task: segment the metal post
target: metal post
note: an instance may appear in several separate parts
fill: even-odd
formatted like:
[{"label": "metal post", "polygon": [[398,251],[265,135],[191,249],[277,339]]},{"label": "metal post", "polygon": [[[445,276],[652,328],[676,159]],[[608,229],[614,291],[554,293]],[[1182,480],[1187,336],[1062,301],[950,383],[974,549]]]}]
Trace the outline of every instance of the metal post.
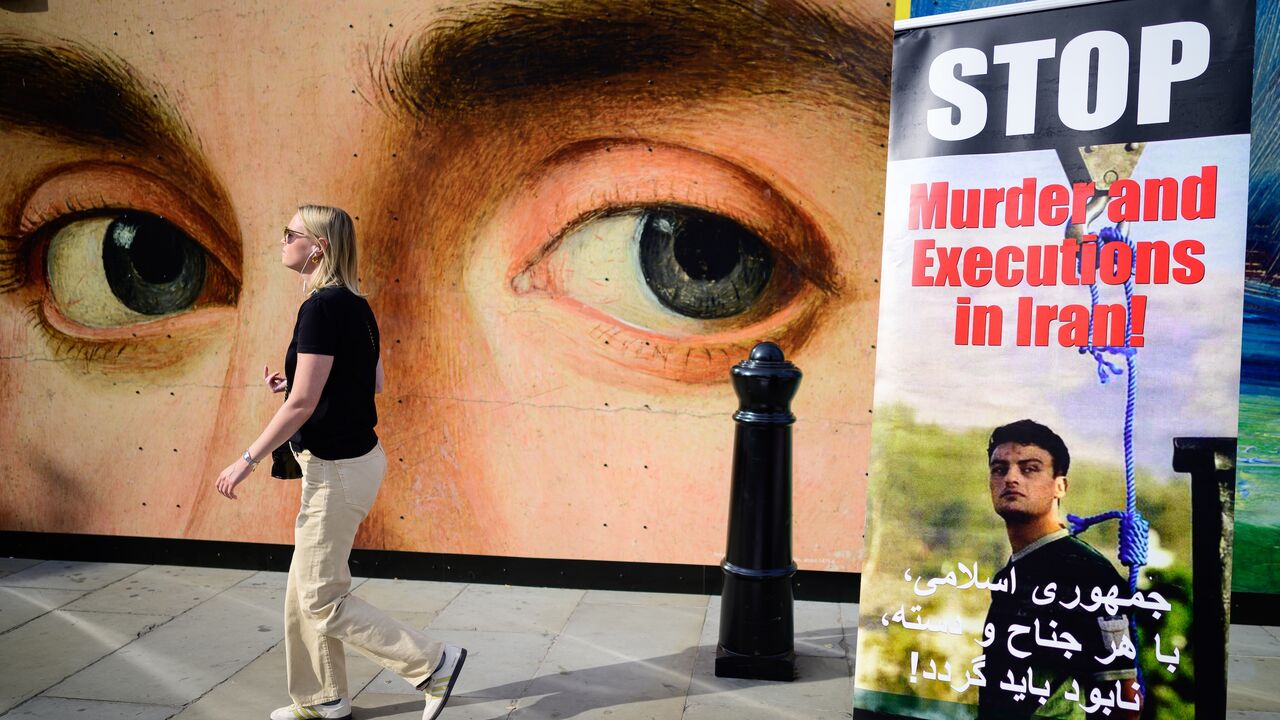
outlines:
[{"label": "metal post", "polygon": [[794,677],[794,619],[792,579],[796,569],[791,552],[792,493],[791,476],[791,426],[796,420],[789,407],[801,381],[801,371],[785,359],[781,348],[767,341],[754,347],[749,358],[731,369],[732,382],[739,401],[736,421],[727,550],[721,569],[725,572],[715,673],[722,677],[793,681]]},{"label": "metal post", "polygon": [[1229,607],[1231,572],[1236,454],[1237,438],[1184,438],[1174,438],[1173,468],[1176,472],[1190,473],[1192,496],[1192,638],[1195,678],[1196,718],[1224,718],[1226,709],[1226,645],[1230,622]]}]

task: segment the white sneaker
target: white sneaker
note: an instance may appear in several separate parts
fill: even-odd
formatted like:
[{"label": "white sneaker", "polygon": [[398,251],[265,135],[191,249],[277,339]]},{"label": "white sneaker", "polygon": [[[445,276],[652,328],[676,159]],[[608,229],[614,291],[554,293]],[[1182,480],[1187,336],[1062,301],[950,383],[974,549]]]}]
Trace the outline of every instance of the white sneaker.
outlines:
[{"label": "white sneaker", "polygon": [[295,704],[277,709],[270,714],[270,720],[351,720],[352,716],[350,702],[343,697],[339,702],[331,705],[320,704],[309,706],[303,706]]},{"label": "white sneaker", "polygon": [[423,715],[423,720],[435,720],[440,714],[448,700],[465,661],[467,654],[467,649],[456,646],[446,644],[442,661],[439,668],[425,681],[425,705]]}]

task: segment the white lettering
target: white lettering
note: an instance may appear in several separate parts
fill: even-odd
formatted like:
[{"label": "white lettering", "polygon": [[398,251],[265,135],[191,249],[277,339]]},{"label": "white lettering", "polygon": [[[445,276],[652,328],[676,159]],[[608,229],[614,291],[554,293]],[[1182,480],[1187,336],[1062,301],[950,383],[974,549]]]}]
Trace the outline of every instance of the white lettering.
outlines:
[{"label": "white lettering", "polygon": [[[1120,119],[1126,109],[1128,90],[1128,73],[1129,51],[1127,43],[1120,34],[1109,31],[1096,31],[1083,34],[1070,41],[1063,49],[1060,64],[1059,93],[1059,115],[1064,125],[1075,130],[1084,131],[1096,130],[1110,125]],[[1088,109],[1090,97],[1090,71],[1092,56],[1096,51],[1098,59],[1096,81],[1096,103],[1093,112]]]},{"label": "white lettering", "polygon": [[985,127],[987,118],[987,101],[982,92],[956,78],[957,67],[961,78],[987,73],[987,58],[981,51],[974,48],[957,48],[940,53],[931,64],[929,72],[929,86],[934,95],[955,107],[932,108],[927,114],[927,126],[930,134],[939,139],[949,141],[963,140],[975,136]]},{"label": "white lettering", "polygon": [[[1142,28],[1137,124],[1163,123],[1170,121],[1171,85],[1197,77],[1207,69],[1210,55],[1210,33],[1203,24],[1195,22],[1179,22]],[[1181,44],[1181,56],[1178,62],[1173,62],[1175,42]]]},{"label": "white lettering", "polygon": [[1005,134],[1010,136],[1035,133],[1036,96],[1039,61],[1054,58],[1056,51],[1056,41],[1051,39],[995,46],[993,53],[993,64],[1009,64],[1007,115]]}]

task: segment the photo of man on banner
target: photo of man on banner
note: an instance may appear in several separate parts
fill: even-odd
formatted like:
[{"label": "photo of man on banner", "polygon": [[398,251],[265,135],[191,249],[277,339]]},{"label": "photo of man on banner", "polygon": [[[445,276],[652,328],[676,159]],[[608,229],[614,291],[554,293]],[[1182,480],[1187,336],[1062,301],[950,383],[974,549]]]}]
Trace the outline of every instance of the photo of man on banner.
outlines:
[{"label": "photo of man on banner", "polygon": [[[1032,717],[1039,709],[1035,696],[1051,698],[1045,704],[1079,702],[1081,686],[1100,686],[1120,679],[1123,695],[1116,700],[1137,707],[1137,697],[1135,649],[1129,638],[1129,617],[1117,606],[1088,608],[1087,601],[1078,599],[1069,609],[1054,602],[1059,595],[1089,598],[1094,588],[1130,601],[1127,585],[1108,560],[1086,542],[1070,533],[1060,506],[1069,489],[1070,452],[1061,438],[1049,428],[1031,420],[1020,420],[994,429],[987,446],[992,507],[1004,522],[1012,550],[1010,560],[992,579],[1009,585],[1008,592],[994,591],[984,627],[991,628],[995,641],[986,650],[986,672],[993,678],[1017,678],[1026,681],[1027,691],[1011,695],[990,684],[979,691],[979,717],[988,718]],[[1041,630],[1055,644],[1046,652],[1029,641],[1043,642]],[[1016,635],[1034,633],[1022,641],[1027,650],[1016,647]]]}]

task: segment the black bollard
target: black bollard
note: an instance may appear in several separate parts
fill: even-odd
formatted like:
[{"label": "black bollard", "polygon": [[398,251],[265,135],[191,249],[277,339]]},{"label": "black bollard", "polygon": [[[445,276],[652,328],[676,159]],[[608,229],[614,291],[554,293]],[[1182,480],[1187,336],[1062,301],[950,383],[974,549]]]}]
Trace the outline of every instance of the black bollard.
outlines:
[{"label": "black bollard", "polygon": [[740,402],[736,420],[727,550],[722,566],[724,578],[715,674],[720,677],[792,681],[794,677],[794,622],[792,578],[797,568],[792,559],[791,426],[796,419],[789,409],[802,375],[796,366],[785,360],[782,350],[775,343],[765,342],[755,346],[748,359],[731,368],[732,382]]}]

